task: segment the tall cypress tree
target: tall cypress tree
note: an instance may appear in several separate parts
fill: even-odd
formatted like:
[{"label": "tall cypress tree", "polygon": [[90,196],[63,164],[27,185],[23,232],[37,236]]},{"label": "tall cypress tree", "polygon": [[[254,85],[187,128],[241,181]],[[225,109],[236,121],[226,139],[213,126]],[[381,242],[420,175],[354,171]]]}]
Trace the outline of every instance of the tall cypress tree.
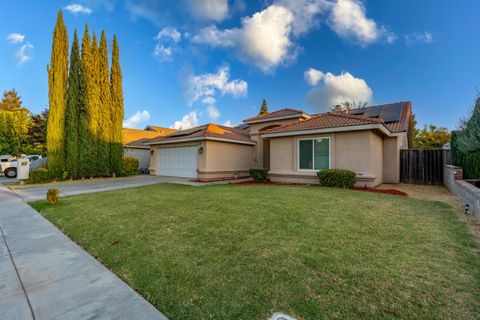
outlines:
[{"label": "tall cypress tree", "polygon": [[109,66],[107,42],[105,32],[102,31],[98,56],[98,64],[99,98],[99,107],[98,120],[99,140],[98,147],[99,171],[102,176],[106,176],[110,175],[110,158],[111,127],[111,100],[109,74]]},{"label": "tall cypress tree", "polygon": [[122,132],[124,113],[124,107],[122,83],[122,75],[119,58],[119,48],[116,37],[114,35],[112,49],[112,62],[110,78],[111,102],[111,113],[110,111],[112,125],[111,138],[112,143],[111,146],[111,169],[114,174],[119,175],[121,172],[123,152],[122,141]]},{"label": "tall cypress tree", "polygon": [[265,99],[263,99],[260,111],[259,110],[259,115],[264,115],[269,113],[268,110],[267,104]]},{"label": "tall cypress tree", "polygon": [[66,98],[68,71],[68,33],[65,25],[63,21],[62,11],[60,10],[57,17],[57,20],[53,36],[52,50],[50,63],[47,67],[48,74],[49,94],[49,115],[47,129],[47,140],[48,166],[50,173],[53,177],[62,178],[64,170],[64,137]]},{"label": "tall cypress tree", "polygon": [[77,32],[75,29],[74,38],[72,45],[70,57],[70,66],[68,79],[67,98],[67,104],[65,118],[65,169],[69,176],[69,177],[74,179],[78,178],[79,147],[78,142],[78,123],[81,106],[80,78],[81,74],[80,59],[80,53]]},{"label": "tall cypress tree", "polygon": [[88,73],[86,70],[86,63],[91,62],[90,51],[91,42],[88,27],[86,24],[84,35],[82,41],[82,49],[79,76],[79,104],[78,127],[78,176],[82,178],[92,176],[93,174],[91,158],[95,156],[94,151],[93,139],[91,138],[88,117],[88,104],[87,85],[86,74]]}]

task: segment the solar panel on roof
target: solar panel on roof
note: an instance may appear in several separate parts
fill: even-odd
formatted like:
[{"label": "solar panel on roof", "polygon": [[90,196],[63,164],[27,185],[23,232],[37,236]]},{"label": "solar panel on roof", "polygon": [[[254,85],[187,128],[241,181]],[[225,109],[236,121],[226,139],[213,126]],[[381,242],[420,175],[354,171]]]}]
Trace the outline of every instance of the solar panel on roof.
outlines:
[{"label": "solar panel on roof", "polygon": [[379,106],[374,106],[367,108],[363,115],[367,117],[379,117],[383,109],[383,106],[381,105]]},{"label": "solar panel on roof", "polygon": [[189,135],[197,132],[203,130],[203,128],[197,128],[190,129],[176,132],[169,135],[167,136],[170,137],[175,137]]},{"label": "solar panel on roof", "polygon": [[398,104],[394,104],[386,105],[383,109],[380,115],[380,118],[384,120],[384,122],[390,122],[399,121],[402,109],[402,104],[400,103],[396,103]]},{"label": "solar panel on roof", "polygon": [[349,114],[356,115],[361,115],[365,113],[363,112],[365,112],[367,108],[357,108],[359,109],[354,109],[349,111]]}]

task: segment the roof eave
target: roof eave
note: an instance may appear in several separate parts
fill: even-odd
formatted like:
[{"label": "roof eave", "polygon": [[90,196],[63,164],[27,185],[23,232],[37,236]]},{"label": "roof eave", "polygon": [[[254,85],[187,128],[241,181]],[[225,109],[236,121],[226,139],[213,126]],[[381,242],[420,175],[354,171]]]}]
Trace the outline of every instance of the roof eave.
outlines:
[{"label": "roof eave", "polygon": [[249,120],[247,119],[243,120],[244,123],[249,124],[253,124],[258,123],[275,121],[288,119],[301,118],[306,118],[310,117],[306,114],[304,113],[294,114],[293,115],[276,117],[263,119],[262,118],[253,120]]},{"label": "roof eave", "polygon": [[380,124],[366,124],[364,125],[344,126],[327,128],[313,129],[301,130],[280,132],[276,133],[266,133],[260,136],[263,138],[269,138],[290,136],[303,135],[322,133],[345,132],[351,131],[372,130],[378,130],[388,136],[392,136],[392,132],[389,131],[384,125]]},{"label": "roof eave", "polygon": [[216,141],[232,143],[241,144],[251,145],[255,145],[257,143],[253,141],[246,141],[231,139],[222,138],[214,137],[209,137],[201,136],[203,137],[199,137],[182,139],[169,140],[161,141],[149,142],[145,144],[151,145],[155,145],[170,144],[186,142],[192,142],[205,140]]}]

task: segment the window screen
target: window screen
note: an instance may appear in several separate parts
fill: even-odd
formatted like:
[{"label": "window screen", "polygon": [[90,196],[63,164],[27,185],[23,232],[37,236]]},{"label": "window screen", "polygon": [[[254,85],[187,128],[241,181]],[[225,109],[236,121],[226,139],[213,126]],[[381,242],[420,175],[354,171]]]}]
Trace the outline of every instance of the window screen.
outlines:
[{"label": "window screen", "polygon": [[312,157],[313,153],[313,140],[300,140],[299,143],[299,168],[303,170],[313,170],[313,161]]}]

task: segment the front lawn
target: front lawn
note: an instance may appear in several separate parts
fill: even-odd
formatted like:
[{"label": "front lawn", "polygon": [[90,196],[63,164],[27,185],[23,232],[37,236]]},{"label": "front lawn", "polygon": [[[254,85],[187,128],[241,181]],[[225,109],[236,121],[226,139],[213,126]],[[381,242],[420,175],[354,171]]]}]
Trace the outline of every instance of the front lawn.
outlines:
[{"label": "front lawn", "polygon": [[446,318],[467,319],[480,317],[480,259],[477,247],[465,224],[459,220],[447,204],[363,192],[307,186],[276,186],[230,185],[195,187],[168,184],[162,184],[137,188],[64,198],[58,206],[51,207],[43,201],[31,204],[74,240],[122,278],[171,319],[266,319],[275,312],[281,311],[299,319],[340,318]]}]

